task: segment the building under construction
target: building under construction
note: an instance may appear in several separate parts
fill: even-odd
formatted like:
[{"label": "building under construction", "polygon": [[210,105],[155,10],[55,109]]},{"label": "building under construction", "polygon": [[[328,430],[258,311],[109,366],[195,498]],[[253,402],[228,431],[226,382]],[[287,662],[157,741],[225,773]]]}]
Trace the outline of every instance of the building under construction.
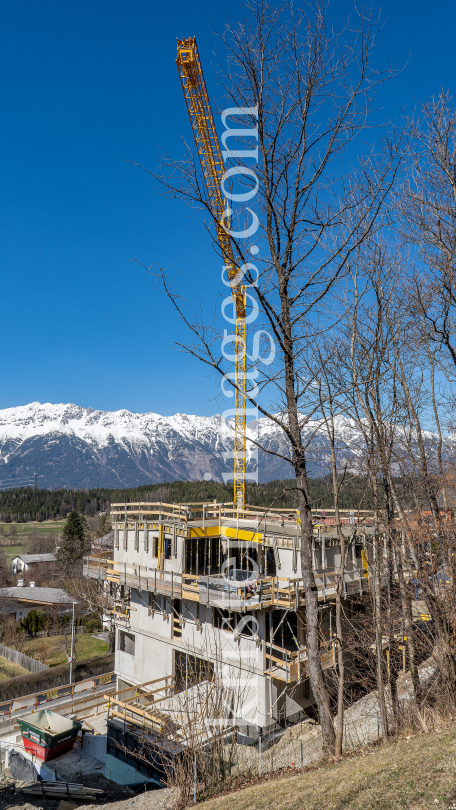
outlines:
[{"label": "building under construction", "polygon": [[[216,680],[228,701],[223,712],[248,738],[309,711],[314,702],[308,680],[304,592],[301,576],[299,514],[286,512],[266,513],[254,507],[245,507],[242,518],[233,504],[188,504],[184,505],[133,503],[113,505],[114,547],[112,559],[103,554],[88,557],[85,562],[86,576],[100,580],[113,596],[116,637],[115,668],[118,692],[110,701],[110,720],[158,733],[168,722],[167,710],[174,695],[187,691],[198,681]],[[321,659],[324,670],[335,666],[336,654],[333,634],[335,589],[340,561],[340,545],[335,528],[316,522],[313,543],[313,564],[320,605]],[[350,616],[350,597],[366,590],[370,529],[351,525],[347,516],[343,531],[350,538],[343,586],[347,612]]]}]

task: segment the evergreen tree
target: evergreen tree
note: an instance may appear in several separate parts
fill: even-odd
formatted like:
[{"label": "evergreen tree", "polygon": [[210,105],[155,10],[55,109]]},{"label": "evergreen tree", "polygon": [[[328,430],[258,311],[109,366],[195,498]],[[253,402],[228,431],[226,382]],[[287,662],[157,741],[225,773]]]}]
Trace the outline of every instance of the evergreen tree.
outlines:
[{"label": "evergreen tree", "polygon": [[[41,521],[66,517],[73,510],[79,513],[92,515],[97,512],[109,512],[111,503],[122,502],[156,502],[181,503],[198,501],[227,503],[233,500],[233,485],[212,481],[177,481],[156,484],[147,484],[125,489],[95,488],[89,491],[60,489],[52,491],[30,487],[12,489],[0,492],[0,522],[11,524],[11,520],[25,521]],[[250,505],[268,507],[273,503],[276,508],[297,508],[296,491],[290,479],[284,479],[255,484],[248,483],[246,487],[246,500]],[[373,508],[373,502],[365,479],[361,476],[347,476],[341,483],[339,502],[342,509],[356,509],[361,504],[364,509]],[[314,509],[333,509],[332,479],[331,475],[310,479],[309,486]],[[414,503],[410,481],[405,477],[394,479],[396,487],[400,492],[403,503],[411,507]],[[109,518],[102,516],[100,520],[105,534],[109,531]],[[378,480],[379,494],[382,494],[382,482]],[[7,529],[3,526],[3,533],[8,534]]]},{"label": "evergreen tree", "polygon": [[101,514],[99,521],[97,529],[95,535],[96,538],[100,538],[112,531],[111,517],[109,513]]},{"label": "evergreen tree", "polygon": [[69,577],[74,571],[75,566],[90,549],[90,543],[87,538],[86,533],[86,522],[83,516],[79,514],[75,509],[68,516],[62,532],[60,544],[57,553],[57,562],[62,569]]},{"label": "evergreen tree", "polygon": [[21,627],[30,635],[34,635],[42,630],[46,625],[46,616],[43,612],[39,611],[33,610],[23,619],[21,623]]}]

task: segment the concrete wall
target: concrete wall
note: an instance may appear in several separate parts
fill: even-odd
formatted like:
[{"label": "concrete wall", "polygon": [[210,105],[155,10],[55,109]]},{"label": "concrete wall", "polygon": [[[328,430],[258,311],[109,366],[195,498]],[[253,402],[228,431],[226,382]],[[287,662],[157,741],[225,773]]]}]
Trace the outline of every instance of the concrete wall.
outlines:
[{"label": "concrete wall", "polygon": [[167,644],[150,636],[135,632],[135,652],[134,656],[119,650],[116,644],[115,665],[115,671],[119,678],[130,683],[142,683],[157,678],[164,677],[173,673],[173,648],[171,643]]},{"label": "concrete wall", "polygon": [[[120,563],[136,564],[144,569],[144,576],[147,568],[154,569],[157,565],[157,558],[153,556],[154,540],[158,538],[159,533],[157,529],[144,528],[149,524],[142,523],[138,529],[136,542],[136,529],[132,528],[127,529],[127,548],[125,548],[125,532],[123,528],[117,530],[119,545],[118,549],[114,543],[114,559]],[[340,565],[340,553],[338,544],[331,545],[335,541],[327,538],[324,544],[324,554],[320,541],[316,536],[315,541],[314,563],[319,574],[326,570],[333,571]],[[278,535],[277,543],[280,566],[277,570],[277,576],[290,578],[301,577],[301,566],[299,548],[297,553],[291,548],[280,547],[281,540]],[[176,554],[163,562],[165,571],[180,573],[184,572],[185,556],[185,545],[183,536],[177,534],[177,528],[174,544]],[[361,560],[355,556],[355,545],[347,559],[346,572],[350,573],[362,569]],[[165,537],[172,543],[173,533],[165,530]],[[293,567],[294,559],[296,563],[296,571]]]},{"label": "concrete wall", "polygon": [[134,768],[128,765],[110,754],[106,754],[106,758],[104,772],[104,776],[118,784],[123,785],[131,785],[147,783],[153,781]]},{"label": "concrete wall", "polygon": [[174,674],[174,651],[180,651],[213,662],[227,690],[238,696],[234,707],[237,715],[243,718],[246,724],[267,728],[271,723],[271,716],[277,720],[282,712],[287,711],[288,715],[296,713],[310,705],[314,701],[306,696],[304,686],[294,684],[287,688],[284,682],[269,679],[264,673],[266,666],[264,636],[265,628],[264,613],[257,612],[253,617],[257,620],[258,639],[241,635],[236,637],[212,625],[212,609],[195,602],[182,601],[182,639],[171,638],[171,621],[168,607],[164,614],[158,613],[149,615],[148,610],[142,602],[144,594],[138,595],[132,589],[132,602],[138,609],[132,613],[131,628],[127,631],[135,635],[135,656],[119,651],[120,645],[116,644],[115,670],[119,678],[127,683],[140,683],[168,675]]},{"label": "concrete wall", "polygon": [[[148,592],[131,589],[131,607],[129,632],[136,638],[134,655],[120,650],[116,643],[115,670],[119,680],[136,684],[174,674],[176,650],[213,662],[227,687],[242,695],[242,713],[247,723],[264,727],[271,723],[271,715],[276,719],[285,713],[289,716],[297,713],[314,702],[305,684],[288,685],[266,675],[265,611],[249,611],[245,618],[251,618],[257,624],[252,627],[257,638],[241,633],[236,636],[213,626],[213,609],[203,603],[181,600],[181,632],[174,636],[173,610],[170,599],[156,595],[157,611]],[[114,558],[120,563],[138,565],[138,575],[150,576],[158,561],[153,552],[159,532],[143,523],[125,530],[117,529],[118,545],[114,543]],[[291,548],[282,547],[281,543],[291,542],[291,537],[286,541],[277,536],[277,547],[280,563],[276,576],[293,579],[301,576],[300,554]],[[314,561],[318,573],[334,572],[340,562],[340,548],[328,539],[323,548],[321,543],[316,537]],[[174,540],[171,532],[165,532],[175,553],[163,563],[165,570],[183,573],[185,560],[184,538],[176,533]],[[347,562],[347,573],[359,570],[363,564],[352,549]],[[299,630],[299,643],[305,646],[305,633]],[[325,616],[327,634],[329,638],[329,624]]]},{"label": "concrete wall", "polygon": [[107,735],[84,733],[82,737],[82,749],[85,754],[87,754],[93,758],[105,763],[107,750]]},{"label": "concrete wall", "polygon": [[[61,666],[51,668],[45,671],[15,677],[0,682],[0,703],[14,698],[57,687],[69,683],[69,663]],[[73,677],[75,682],[101,674],[114,671],[114,655],[102,656],[81,663],[73,665]]]},{"label": "concrete wall", "polygon": [[[154,539],[158,539],[159,532],[156,530],[140,528],[138,531],[138,545],[135,541],[135,529],[127,529],[127,548],[125,548],[125,533],[124,529],[118,529],[119,543],[119,548],[114,544],[114,557],[117,562],[121,563],[125,563],[152,568],[157,568],[157,557],[153,557]],[[164,568],[166,571],[180,573],[183,571],[184,561],[184,541],[182,536],[176,534],[175,545],[176,555],[164,561]],[[172,543],[172,532],[165,532],[165,537]],[[146,539],[146,530],[148,535],[148,543]],[[144,523],[139,525],[144,527]]]}]

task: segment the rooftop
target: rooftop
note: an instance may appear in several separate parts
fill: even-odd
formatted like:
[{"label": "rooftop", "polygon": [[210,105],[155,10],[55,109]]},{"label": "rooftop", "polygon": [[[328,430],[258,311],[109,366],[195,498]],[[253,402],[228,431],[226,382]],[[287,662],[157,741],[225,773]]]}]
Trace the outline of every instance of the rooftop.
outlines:
[{"label": "rooftop", "polygon": [[[248,505],[238,511],[233,504],[203,503],[173,504],[136,502],[124,504],[112,504],[111,514],[117,527],[125,521],[149,522],[158,524],[165,523],[171,525],[175,523],[190,536],[193,528],[198,530],[216,526],[246,531],[253,531],[266,535],[282,535],[293,537],[300,535],[300,513],[293,509],[270,509]],[[370,534],[373,530],[373,514],[371,510],[354,510],[340,509],[340,518],[344,534],[351,534],[355,525],[360,532]],[[335,518],[333,509],[313,511],[314,532],[331,535],[334,531]]]},{"label": "rooftop", "polygon": [[60,588],[33,587],[29,587],[13,586],[15,587],[0,588],[0,599],[18,599],[22,601],[47,603],[50,604],[71,604],[75,599],[69,595],[66,591]]},{"label": "rooftop", "polygon": [[27,564],[33,563],[37,563],[52,562],[56,560],[55,554],[51,553],[44,553],[40,554],[22,554],[18,555],[15,559],[20,559]]}]

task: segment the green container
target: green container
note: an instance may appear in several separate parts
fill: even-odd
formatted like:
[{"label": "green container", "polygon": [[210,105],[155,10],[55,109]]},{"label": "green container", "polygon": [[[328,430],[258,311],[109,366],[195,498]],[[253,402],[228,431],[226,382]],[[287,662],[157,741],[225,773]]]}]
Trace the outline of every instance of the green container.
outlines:
[{"label": "green container", "polygon": [[25,749],[42,761],[46,761],[71,750],[82,724],[62,716],[48,709],[40,709],[18,719],[19,724]]}]

